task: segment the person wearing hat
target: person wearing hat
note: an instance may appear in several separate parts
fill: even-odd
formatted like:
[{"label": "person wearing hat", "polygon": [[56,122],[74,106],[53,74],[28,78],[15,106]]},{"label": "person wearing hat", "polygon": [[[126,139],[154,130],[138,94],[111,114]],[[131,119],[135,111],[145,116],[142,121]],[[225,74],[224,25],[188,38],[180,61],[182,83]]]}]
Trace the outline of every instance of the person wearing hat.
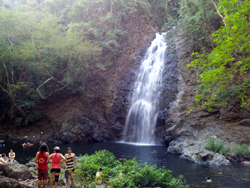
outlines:
[{"label": "person wearing hat", "polygon": [[61,162],[66,160],[64,156],[60,153],[59,154],[60,150],[60,149],[57,145],[54,149],[54,153],[49,156],[50,159],[52,159],[51,174],[50,184],[51,188],[53,187],[53,180],[55,175],[55,186],[56,188],[59,180],[59,176],[61,167]]},{"label": "person wearing hat", "polygon": [[76,168],[76,158],[74,153],[72,153],[71,147],[68,147],[67,150],[68,153],[65,155],[66,161],[64,161],[65,168],[66,168],[65,172],[66,184],[68,187],[68,178],[71,177],[71,184],[73,184],[73,181],[74,171]]}]

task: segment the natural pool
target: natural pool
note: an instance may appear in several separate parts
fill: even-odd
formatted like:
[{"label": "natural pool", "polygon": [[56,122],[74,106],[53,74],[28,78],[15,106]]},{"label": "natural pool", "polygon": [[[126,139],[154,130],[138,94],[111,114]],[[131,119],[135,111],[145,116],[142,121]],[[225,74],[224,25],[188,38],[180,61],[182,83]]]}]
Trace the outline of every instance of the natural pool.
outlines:
[{"label": "natural pool", "polygon": [[[196,165],[195,163],[185,160],[180,159],[179,156],[167,153],[167,148],[162,146],[155,146],[153,145],[149,146],[126,144],[123,143],[107,142],[104,143],[94,143],[72,144],[53,144],[49,143],[50,152],[52,152],[52,148],[56,145],[60,147],[63,154],[66,152],[67,147],[71,147],[73,152],[78,156],[81,154],[92,154],[96,151],[105,149],[111,151],[118,159],[120,155],[121,156],[126,159],[130,159],[136,157],[138,161],[142,163],[146,162],[151,165],[155,164],[159,167],[164,167],[171,170],[174,176],[184,175],[187,182],[193,188],[250,188],[250,167],[243,166],[239,164],[234,164],[228,167],[216,167]],[[16,160],[20,163],[24,163],[28,162],[31,157],[35,157],[36,152],[38,151],[39,147],[38,143],[31,147],[23,148],[20,143],[13,144],[11,140],[5,142],[5,147],[0,147],[0,153],[4,153],[8,154],[9,150],[13,149],[16,154]],[[213,182],[212,184],[205,183],[205,177],[209,175]],[[157,153],[152,153],[154,149]]]}]

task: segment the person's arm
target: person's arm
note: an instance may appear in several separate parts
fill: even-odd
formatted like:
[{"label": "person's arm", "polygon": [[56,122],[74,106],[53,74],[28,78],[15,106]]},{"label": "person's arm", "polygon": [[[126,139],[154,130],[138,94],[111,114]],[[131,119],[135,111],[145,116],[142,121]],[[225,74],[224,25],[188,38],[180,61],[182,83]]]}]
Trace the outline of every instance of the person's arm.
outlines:
[{"label": "person's arm", "polygon": [[34,162],[38,164],[38,157],[39,151],[36,155],[35,160],[34,158]]},{"label": "person's arm", "polygon": [[51,154],[50,156],[49,154],[49,159],[51,159],[53,154]]},{"label": "person's arm", "polygon": [[9,153],[9,159],[10,157],[10,151]]},{"label": "person's arm", "polygon": [[48,157],[50,157],[48,152],[46,152],[47,159],[47,163],[51,163],[53,161],[50,161],[50,158]]},{"label": "person's arm", "polygon": [[61,159],[64,161],[66,161],[66,159],[61,153],[60,155]]},{"label": "person's arm", "polygon": [[76,157],[74,153],[73,157],[75,165],[74,169],[75,168],[76,170]]},{"label": "person's arm", "polygon": [[[67,169],[68,168],[66,164],[66,161],[63,161],[64,163],[65,168]],[[64,157],[66,158],[67,153]]]},{"label": "person's arm", "polygon": [[14,154],[13,158],[15,158],[15,152],[12,153]]}]

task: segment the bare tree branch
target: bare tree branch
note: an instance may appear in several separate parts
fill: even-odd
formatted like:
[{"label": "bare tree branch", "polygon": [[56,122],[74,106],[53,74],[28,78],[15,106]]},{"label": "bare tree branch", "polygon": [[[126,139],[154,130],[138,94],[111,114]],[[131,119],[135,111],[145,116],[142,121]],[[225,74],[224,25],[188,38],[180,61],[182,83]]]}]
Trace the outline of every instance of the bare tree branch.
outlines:
[{"label": "bare tree branch", "polygon": [[[217,8],[217,6],[214,2],[213,0],[210,0],[214,6],[219,16],[223,19],[224,19],[224,18]],[[225,21],[224,23],[225,27],[227,27]]]}]

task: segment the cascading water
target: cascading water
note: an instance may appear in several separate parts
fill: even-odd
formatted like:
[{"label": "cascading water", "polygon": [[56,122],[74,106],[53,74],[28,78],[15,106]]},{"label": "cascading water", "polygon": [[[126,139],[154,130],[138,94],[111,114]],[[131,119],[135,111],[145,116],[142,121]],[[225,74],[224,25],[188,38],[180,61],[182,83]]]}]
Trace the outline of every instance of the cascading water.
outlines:
[{"label": "cascading water", "polygon": [[125,128],[123,134],[123,140],[126,142],[132,142],[146,144],[154,144],[154,138],[152,133],[152,129],[155,129],[157,118],[157,108],[159,104],[160,89],[162,81],[162,73],[164,69],[164,61],[167,45],[164,39],[164,34],[156,33],[156,37],[153,41],[151,45],[148,49],[140,68],[135,84],[130,102],[130,108],[126,119],[126,123]]}]

